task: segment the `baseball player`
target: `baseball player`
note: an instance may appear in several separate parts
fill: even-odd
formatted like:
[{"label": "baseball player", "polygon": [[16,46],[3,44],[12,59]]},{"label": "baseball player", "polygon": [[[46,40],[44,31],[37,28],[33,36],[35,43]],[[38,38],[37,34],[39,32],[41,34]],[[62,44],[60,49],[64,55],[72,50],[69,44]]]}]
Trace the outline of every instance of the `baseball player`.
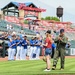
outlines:
[{"label": "baseball player", "polygon": [[22,59],[22,41],[19,35],[16,41],[17,48],[16,59],[17,60]]},{"label": "baseball player", "polygon": [[16,49],[16,39],[15,41],[16,36],[12,36],[12,40],[10,40],[9,45],[8,56],[8,60],[15,60],[14,55],[15,57]]},{"label": "baseball player", "polygon": [[32,37],[32,39],[30,41],[30,50],[29,59],[32,60],[33,58],[33,57],[34,45],[35,44],[34,41],[34,37]]},{"label": "baseball player", "polygon": [[41,59],[39,57],[40,53],[40,49],[42,42],[40,39],[40,37],[37,37],[36,44],[36,59]]},{"label": "baseball player", "polygon": [[12,54],[12,50],[11,45],[12,39],[10,39],[8,43],[8,48],[9,46],[8,51],[8,60],[12,60],[11,56]]},{"label": "baseball player", "polygon": [[24,39],[22,43],[23,49],[22,56],[23,60],[26,60],[26,56],[28,43],[27,36],[24,36]]}]

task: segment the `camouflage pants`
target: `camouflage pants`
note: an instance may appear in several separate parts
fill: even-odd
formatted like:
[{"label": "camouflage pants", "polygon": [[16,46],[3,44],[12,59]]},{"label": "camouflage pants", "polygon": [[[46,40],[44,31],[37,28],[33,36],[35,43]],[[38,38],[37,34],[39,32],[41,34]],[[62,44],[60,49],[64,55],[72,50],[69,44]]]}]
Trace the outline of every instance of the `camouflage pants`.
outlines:
[{"label": "camouflage pants", "polygon": [[61,64],[60,62],[61,67],[59,68],[64,68],[65,55],[65,49],[59,49],[61,50],[56,50],[54,54],[53,65],[54,66],[56,67],[58,60],[59,56],[60,58],[60,60]]}]

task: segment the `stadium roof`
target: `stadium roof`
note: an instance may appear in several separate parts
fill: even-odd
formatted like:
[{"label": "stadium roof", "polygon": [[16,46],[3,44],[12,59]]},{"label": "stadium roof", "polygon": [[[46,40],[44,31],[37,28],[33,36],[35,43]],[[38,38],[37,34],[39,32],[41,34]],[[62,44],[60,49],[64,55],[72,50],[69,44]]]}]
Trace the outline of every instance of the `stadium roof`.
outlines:
[{"label": "stadium roof", "polygon": [[[8,8],[6,7],[10,7],[14,6],[18,8],[20,3],[18,2],[11,2],[9,3],[0,10],[2,10]],[[37,8],[37,6],[31,2],[27,2],[22,4],[25,4],[26,7],[27,5],[27,7],[31,5],[34,5],[32,6]]]}]

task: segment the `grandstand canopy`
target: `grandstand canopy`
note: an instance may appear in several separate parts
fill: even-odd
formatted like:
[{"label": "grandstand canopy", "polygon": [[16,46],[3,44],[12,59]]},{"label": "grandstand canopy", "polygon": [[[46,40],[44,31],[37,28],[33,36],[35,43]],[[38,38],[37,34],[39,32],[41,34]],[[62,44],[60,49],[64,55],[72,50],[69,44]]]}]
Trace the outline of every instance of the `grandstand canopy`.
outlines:
[{"label": "grandstand canopy", "polygon": [[[19,15],[19,9],[18,11],[19,5],[21,3],[15,2],[11,2],[9,3],[0,10],[2,10],[4,15],[8,15],[11,16],[9,15],[14,16],[18,17]],[[37,8],[37,6],[31,2],[26,2],[28,3],[23,3],[26,7],[30,7],[31,6],[35,8]]]},{"label": "grandstand canopy", "polygon": [[[7,7],[10,8],[10,7],[14,7],[18,8],[20,3],[16,2],[10,2],[10,3],[3,7],[2,10],[7,9]],[[22,3],[24,4],[28,7],[32,5],[32,7],[36,7],[36,8],[38,7],[31,2],[26,2],[28,3]]]}]

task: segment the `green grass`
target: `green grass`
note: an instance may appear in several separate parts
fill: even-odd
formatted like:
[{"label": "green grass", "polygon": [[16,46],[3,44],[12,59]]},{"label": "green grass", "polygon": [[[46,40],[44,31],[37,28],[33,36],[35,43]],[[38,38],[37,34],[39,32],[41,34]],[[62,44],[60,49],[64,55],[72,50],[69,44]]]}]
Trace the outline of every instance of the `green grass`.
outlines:
[{"label": "green grass", "polygon": [[[49,72],[45,72],[43,71],[46,65],[45,62],[44,62],[41,60],[33,60],[19,61],[10,61],[0,62],[0,75],[29,75],[27,74],[35,75],[33,74],[38,75],[51,75],[56,74],[54,75],[58,74],[56,75],[61,74],[72,74],[70,73],[74,74],[75,72],[75,58],[66,58],[65,65],[65,69],[63,71],[59,70],[60,66],[60,62],[58,62],[56,70],[53,71],[53,70]],[[51,63],[53,61],[52,59]]]}]

